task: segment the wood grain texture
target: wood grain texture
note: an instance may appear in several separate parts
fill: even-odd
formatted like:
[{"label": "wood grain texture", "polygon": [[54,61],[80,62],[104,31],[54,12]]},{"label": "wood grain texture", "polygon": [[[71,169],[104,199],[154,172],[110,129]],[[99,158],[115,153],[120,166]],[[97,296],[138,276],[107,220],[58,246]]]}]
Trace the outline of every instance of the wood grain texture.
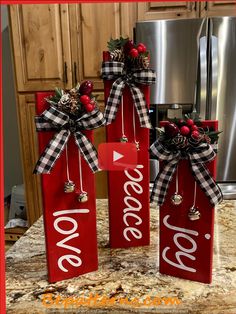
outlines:
[{"label": "wood grain texture", "polygon": [[201,2],[200,5],[200,16],[202,17],[209,16],[207,17],[220,16],[236,16],[236,1],[229,1],[225,0],[227,1],[211,1]]},{"label": "wood grain texture", "polygon": [[137,4],[138,8],[138,20],[144,20],[165,19],[188,18],[197,18],[198,16],[198,4],[197,2],[185,1],[181,1],[177,2],[147,2],[139,3]]},{"label": "wood grain texture", "polygon": [[79,60],[78,65],[79,81],[88,80],[93,80],[95,89],[99,90],[103,89],[103,84],[100,78],[100,72],[102,56],[102,52],[107,46],[107,42],[111,37],[116,38],[121,35],[120,14],[120,3],[102,3],[88,4],[83,3],[81,4],[77,4],[74,8],[74,15],[76,18],[76,31],[74,31],[74,40],[77,44],[77,55],[76,59]]},{"label": "wood grain texture", "polygon": [[34,120],[35,112],[35,96],[32,94],[25,95],[18,95],[18,104],[17,108],[18,112],[18,118],[20,138],[21,150],[21,155],[24,181],[25,189],[26,201],[27,207],[26,207],[28,223],[31,225],[42,215],[42,201],[41,190],[40,177],[33,174],[33,170],[39,156],[38,152],[37,137]]},{"label": "wood grain texture", "polygon": [[120,15],[121,31],[121,35],[124,37],[128,37],[133,38],[133,29],[138,18],[137,15],[137,3],[135,2],[131,2],[127,3],[121,3],[120,6]]},{"label": "wood grain texture", "polygon": [[[107,175],[107,171],[100,171],[102,172],[98,172],[95,174],[96,190],[96,198],[99,199],[103,199],[108,197],[108,190]],[[97,149],[99,145],[100,144],[106,142],[106,128],[105,126],[94,130],[94,144]],[[100,92],[96,93],[95,91],[94,95],[97,96],[97,100],[99,108],[102,112],[103,112],[105,108],[104,101],[104,92]]]},{"label": "wood grain texture", "polygon": [[[47,90],[54,89],[54,86],[67,87],[72,85],[71,78],[71,74],[70,45],[68,33],[69,26],[65,27],[69,19],[67,5],[53,5],[47,4],[31,5],[14,5],[10,6],[10,15],[12,39],[17,86],[18,92],[28,91]],[[67,65],[67,73],[68,81],[66,84],[64,71],[65,61]]]}]

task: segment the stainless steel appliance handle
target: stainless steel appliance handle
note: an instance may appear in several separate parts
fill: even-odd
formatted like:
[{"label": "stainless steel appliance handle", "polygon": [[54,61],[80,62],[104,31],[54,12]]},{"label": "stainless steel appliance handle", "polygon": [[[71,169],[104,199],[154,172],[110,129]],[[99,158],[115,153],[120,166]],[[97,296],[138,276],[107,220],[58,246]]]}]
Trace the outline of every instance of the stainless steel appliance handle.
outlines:
[{"label": "stainless steel appliance handle", "polygon": [[217,118],[217,112],[216,107],[217,109],[217,104],[218,76],[218,38],[215,36],[211,35],[211,39],[210,37],[211,43],[211,100],[210,117],[213,121],[214,120]]},{"label": "stainless steel appliance handle", "polygon": [[208,37],[204,36],[200,38],[199,43],[199,47],[200,53],[199,51],[200,57],[200,108],[199,113],[201,118],[204,119],[206,118],[206,111],[207,91],[207,38]]}]

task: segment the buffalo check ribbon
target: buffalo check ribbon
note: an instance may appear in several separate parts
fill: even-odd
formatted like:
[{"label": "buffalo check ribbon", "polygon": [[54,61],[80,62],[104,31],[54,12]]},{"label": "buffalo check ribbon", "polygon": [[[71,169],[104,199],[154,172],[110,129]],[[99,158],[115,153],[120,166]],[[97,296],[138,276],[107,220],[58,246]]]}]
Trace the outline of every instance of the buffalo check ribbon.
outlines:
[{"label": "buffalo check ribbon", "polygon": [[168,150],[163,144],[157,141],[152,144],[150,148],[150,152],[160,160],[164,162],[163,168],[156,177],[150,198],[151,202],[157,202],[158,205],[162,205],[165,199],[168,189],[170,183],[176,170],[179,160],[187,157],[190,163],[192,173],[196,181],[209,199],[212,204],[215,205],[219,203],[223,200],[223,196],[221,190],[212,177],[209,171],[204,164],[207,162],[211,161],[216,157],[216,153],[213,147],[206,143],[202,143],[197,146],[186,151],[186,156],[183,156],[179,150],[173,151]]},{"label": "buffalo check ribbon", "polygon": [[148,69],[140,69],[126,70],[123,62],[110,61],[102,62],[102,67],[101,71],[103,80],[115,80],[112,85],[110,93],[107,102],[104,114],[107,124],[111,124],[115,120],[118,109],[121,102],[123,91],[126,85],[129,87],[133,100],[135,106],[137,111],[141,127],[152,128],[149,116],[148,109],[145,98],[139,87],[135,84],[150,85],[156,83],[156,74],[154,70]]},{"label": "buffalo check ribbon", "polygon": [[68,115],[60,111],[53,106],[46,110],[39,116],[35,116],[36,129],[38,132],[43,131],[55,131],[56,133],[50,141],[37,162],[34,171],[35,174],[49,173],[54,166],[57,160],[61,155],[72,133],[79,150],[93,172],[99,171],[98,163],[97,152],[94,146],[82,132],[84,130],[91,130],[99,127],[105,124],[105,120],[103,114],[97,109],[96,109],[89,113],[85,113],[83,116],[76,120],[72,120]]}]

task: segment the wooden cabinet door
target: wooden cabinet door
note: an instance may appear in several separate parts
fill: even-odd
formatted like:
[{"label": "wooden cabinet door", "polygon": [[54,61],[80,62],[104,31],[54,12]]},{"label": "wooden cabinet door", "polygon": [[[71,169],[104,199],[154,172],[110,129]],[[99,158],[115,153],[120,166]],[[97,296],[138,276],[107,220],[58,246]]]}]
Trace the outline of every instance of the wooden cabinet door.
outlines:
[{"label": "wooden cabinet door", "polygon": [[18,108],[17,106],[21,149],[21,154],[24,180],[25,190],[27,209],[27,219],[30,226],[42,215],[42,200],[41,191],[40,176],[33,174],[34,167],[39,157],[37,141],[37,136],[34,119],[35,115],[35,94],[27,94],[23,95],[18,95]]},{"label": "wooden cabinet door", "polygon": [[138,20],[146,20],[165,19],[188,18],[194,18],[198,17],[198,3],[193,1],[183,1],[175,2],[169,1],[171,2],[147,2],[139,3],[137,4],[138,8]]},{"label": "wooden cabinet door", "polygon": [[69,8],[71,44],[73,82],[81,82],[85,80],[92,80],[94,84],[94,89],[98,91],[103,91],[103,83],[100,77],[101,73],[102,54],[104,50],[107,50],[107,43],[111,38],[119,38],[120,36],[133,38],[133,29],[137,20],[137,7],[136,3],[82,3],[77,5],[70,4]]},{"label": "wooden cabinet door", "polygon": [[68,5],[64,4],[29,4],[25,5],[10,5],[10,16],[12,35],[12,40],[16,77],[17,88],[18,92],[52,90],[57,86],[59,87],[68,88],[72,86],[71,64],[70,37],[69,34],[69,22]]},{"label": "wooden cabinet door", "polygon": [[201,17],[209,16],[236,16],[236,0],[232,1],[226,1],[211,1],[201,2],[201,7],[200,14],[201,12]]},{"label": "wooden cabinet door", "polygon": [[103,84],[100,78],[100,72],[102,57],[102,52],[107,49],[107,41],[109,41],[110,37],[116,38],[120,36],[121,32],[120,5],[119,3],[82,3],[70,7],[71,25],[72,37],[71,37],[73,65],[76,68],[77,72],[78,81],[91,80],[94,82],[94,88],[99,90],[103,89]]}]

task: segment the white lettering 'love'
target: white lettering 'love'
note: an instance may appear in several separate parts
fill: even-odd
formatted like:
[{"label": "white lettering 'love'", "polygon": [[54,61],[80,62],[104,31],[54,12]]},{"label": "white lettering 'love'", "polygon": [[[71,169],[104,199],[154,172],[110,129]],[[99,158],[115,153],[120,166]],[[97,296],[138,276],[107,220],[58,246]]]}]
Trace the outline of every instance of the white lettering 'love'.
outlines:
[{"label": "white lettering 'love'", "polygon": [[[57,246],[68,250],[73,252],[75,254],[69,254],[63,255],[59,258],[58,259],[58,267],[64,272],[68,272],[68,269],[63,266],[63,262],[66,261],[71,265],[74,267],[78,267],[82,265],[82,261],[80,257],[78,255],[82,252],[79,248],[69,245],[68,242],[73,239],[79,237],[79,233],[77,232],[78,228],[78,222],[74,218],[66,216],[66,215],[71,214],[84,214],[89,213],[89,209],[71,209],[67,210],[63,210],[52,213],[54,217],[57,217],[54,221],[53,225],[55,229],[59,234],[63,235],[67,235],[68,236],[56,243]],[[66,229],[66,230],[62,228],[62,223],[64,222],[68,222],[67,227],[69,224],[70,228]]]},{"label": "white lettering 'love'", "polygon": [[[124,228],[123,233],[124,238],[128,241],[132,241],[131,240],[130,236],[132,236],[136,239],[142,239],[142,232],[136,227],[142,224],[142,218],[138,214],[142,208],[141,202],[137,199],[137,195],[142,195],[143,191],[142,185],[143,175],[140,169],[142,169],[145,167],[142,165],[138,165],[135,169],[131,171],[131,173],[127,170],[123,171],[125,175],[129,180],[125,182],[123,188],[126,195],[124,199],[124,203],[126,207],[123,210],[123,221],[126,227]],[[136,197],[132,194],[136,193]]]},{"label": "white lettering 'love'", "polygon": [[[180,250],[175,253],[175,256],[178,263],[172,261],[168,258],[167,257],[167,253],[170,249],[170,247],[165,247],[162,252],[162,258],[169,264],[177,268],[182,269],[189,272],[196,272],[196,268],[189,267],[184,264],[181,259],[181,256],[184,256],[192,260],[196,260],[195,256],[190,254],[190,253],[194,253],[197,249],[197,245],[196,241],[189,235],[196,236],[198,236],[198,232],[194,230],[182,228],[169,224],[168,221],[170,215],[166,215],[163,220],[164,225],[168,228],[174,231],[178,231],[175,233],[173,237],[173,241],[178,249]],[[180,244],[178,240],[180,238],[184,238],[188,240],[191,244],[191,247],[189,248],[184,247]]]}]

